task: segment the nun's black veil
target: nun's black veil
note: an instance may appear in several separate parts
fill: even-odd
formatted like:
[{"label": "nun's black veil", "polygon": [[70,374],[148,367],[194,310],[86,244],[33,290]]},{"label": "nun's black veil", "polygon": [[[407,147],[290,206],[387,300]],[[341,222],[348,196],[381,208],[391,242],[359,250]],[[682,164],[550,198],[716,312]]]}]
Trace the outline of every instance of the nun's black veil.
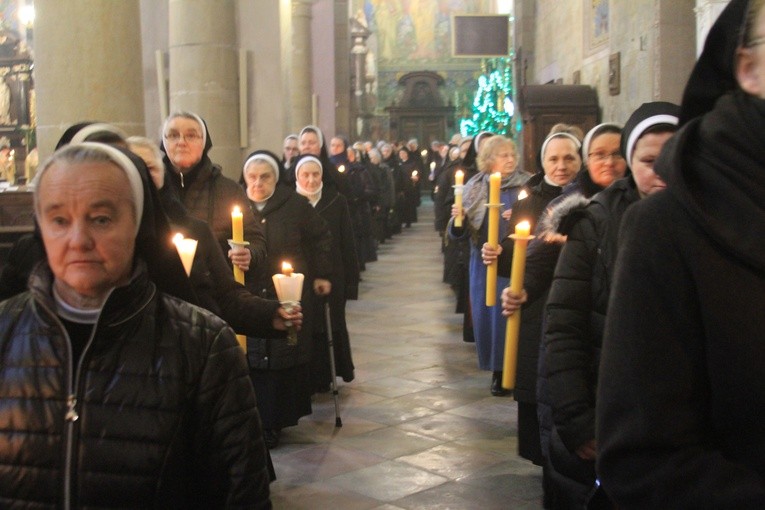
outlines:
[{"label": "nun's black veil", "polygon": [[[198,299],[194,293],[172,240],[172,230],[162,207],[157,190],[150,178],[149,170],[141,158],[122,147],[110,145],[125,154],[140,172],[144,196],[144,208],[136,239],[136,255],[145,261],[150,278],[159,290],[198,305]],[[26,280],[34,265],[46,256],[38,224],[35,220],[33,234],[18,241],[24,245],[18,251],[24,255],[18,260],[9,260],[9,267],[4,269],[0,283],[0,294],[5,298],[26,290]],[[57,144],[57,148],[67,145],[79,130],[94,123],[84,122],[75,125],[66,130]]]}]

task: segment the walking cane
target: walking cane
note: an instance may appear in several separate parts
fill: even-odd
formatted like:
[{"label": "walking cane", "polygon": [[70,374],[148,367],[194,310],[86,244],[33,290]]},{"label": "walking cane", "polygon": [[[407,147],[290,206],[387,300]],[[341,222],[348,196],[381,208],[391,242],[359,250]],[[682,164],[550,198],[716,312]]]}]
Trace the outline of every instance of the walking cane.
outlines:
[{"label": "walking cane", "polygon": [[326,322],[327,335],[329,354],[331,374],[332,393],[333,393],[336,420],[335,421],[335,427],[342,427],[342,423],[339,412],[339,405],[337,384],[336,377],[336,371],[331,321],[329,301],[327,300],[324,305]]}]

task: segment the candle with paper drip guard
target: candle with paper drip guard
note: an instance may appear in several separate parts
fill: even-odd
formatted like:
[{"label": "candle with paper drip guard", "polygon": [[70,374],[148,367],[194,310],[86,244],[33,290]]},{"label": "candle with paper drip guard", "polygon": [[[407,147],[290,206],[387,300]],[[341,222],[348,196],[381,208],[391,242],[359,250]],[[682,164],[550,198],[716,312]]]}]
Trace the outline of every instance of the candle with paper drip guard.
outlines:
[{"label": "candle with paper drip guard", "polygon": [[[282,274],[273,274],[272,278],[277,296],[278,300],[288,313],[292,313],[295,306],[299,305],[302,295],[302,290],[304,279],[304,275],[300,273],[295,273],[293,268],[289,262],[282,262]],[[292,324],[288,322],[288,334],[287,341],[288,345],[296,345],[297,341],[297,333],[296,329]]]},{"label": "candle with paper drip guard", "polygon": [[182,262],[187,275],[190,275],[191,270],[198,242],[196,239],[186,238],[180,233],[176,233],[173,238],[173,242],[175,245]]},{"label": "candle with paper drip guard", "polygon": [[[232,221],[232,239],[228,240],[229,246],[233,249],[237,247],[245,247],[249,245],[249,242],[245,241],[243,233],[243,214],[239,206],[235,206],[232,211],[231,215]],[[239,267],[234,264],[233,267],[234,280],[241,284],[245,283],[244,273]],[[245,352],[246,354],[246,337],[243,335],[237,335],[237,341]]]},{"label": "candle with paper drip guard", "polygon": [[458,212],[454,222],[455,227],[463,227],[463,210],[462,212],[464,181],[464,172],[458,169],[455,173],[455,182],[454,189],[455,205],[457,208]]},{"label": "candle with paper drip guard", "polygon": [[[521,315],[520,309],[513,313],[507,320],[503,365],[502,388],[507,389],[513,389],[516,381],[518,344]],[[530,235],[530,222],[521,220],[516,226],[514,235],[509,236],[514,239],[514,244],[511,271],[510,288],[512,292],[518,294],[522,292],[524,279],[527,244],[534,236]]]},{"label": "candle with paper drip guard", "polygon": [[[499,226],[500,208],[502,204],[500,202],[500,196],[501,172],[495,172],[490,175],[489,192],[489,201],[486,205],[488,208],[488,222],[487,243],[494,248],[498,248],[499,238]],[[487,267],[486,284],[486,306],[496,306],[497,280],[497,262],[496,260]]]}]

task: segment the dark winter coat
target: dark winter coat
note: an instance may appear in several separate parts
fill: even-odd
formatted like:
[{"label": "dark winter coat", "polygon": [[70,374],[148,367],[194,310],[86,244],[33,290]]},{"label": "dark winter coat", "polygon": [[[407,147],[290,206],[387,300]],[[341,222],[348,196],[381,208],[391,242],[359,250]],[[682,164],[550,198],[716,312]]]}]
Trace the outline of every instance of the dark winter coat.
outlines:
[{"label": "dark winter coat", "polygon": [[[331,277],[332,290],[329,296],[329,301],[336,356],[337,374],[342,376],[347,381],[352,381],[354,368],[351,358],[350,340],[347,329],[345,314],[346,300],[351,299],[358,299],[359,265],[354,245],[354,236],[347,205],[345,198],[334,189],[325,187],[315,209],[326,222],[330,229],[332,242],[331,253],[332,268]],[[320,367],[315,367],[311,376],[318,375],[318,370],[325,368],[323,363]],[[316,311],[317,317],[324,317],[323,307]],[[324,322],[319,327],[323,330]]]},{"label": "dark winter coat", "polygon": [[763,381],[765,314],[765,180],[762,141],[765,137],[765,101],[737,92],[722,97],[711,112],[690,122],[666,143],[655,168],[669,187],[634,204],[624,217],[603,344],[597,402],[598,471],[605,490],[620,508],[765,508],[765,385]]},{"label": "dark winter coat", "polygon": [[619,227],[623,215],[629,206],[640,199],[632,177],[626,177],[596,195],[581,207],[571,211],[562,222],[558,232],[568,236],[560,254],[545,308],[545,323],[544,342],[547,374],[555,426],[565,446],[572,452],[581,445],[595,437],[595,396],[599,358],[616,253]]},{"label": "dark winter coat", "polygon": [[[262,229],[255,220],[248,206],[248,201],[244,190],[234,181],[224,176],[219,166],[212,163],[206,155],[194,168],[183,174],[173,171],[166,171],[166,182],[172,186],[191,216],[208,223],[223,253],[227,253],[229,249],[227,240],[232,238],[232,228],[231,213],[235,206],[239,207],[243,214],[244,240],[250,243],[249,248],[252,254],[250,265],[250,271],[259,266],[265,261],[266,256],[265,239]],[[165,157],[166,168],[172,168],[170,161]]]},{"label": "dark winter coat", "polygon": [[46,264],[40,264],[30,279],[30,290],[0,304],[0,398],[0,440],[5,446],[0,449],[0,505],[4,508],[33,506],[37,508],[131,507],[136,508],[270,508],[266,456],[254,395],[243,356],[231,330],[218,318],[202,309],[160,293],[139,268],[130,283],[111,292],[79,361],[71,359],[72,346],[62,322],[57,318],[50,292],[52,275]]},{"label": "dark winter coat", "polygon": [[261,334],[248,339],[248,354],[252,368],[263,369],[281,369],[309,362],[311,352],[312,325],[323,317],[314,315],[316,297],[313,290],[313,282],[315,278],[330,279],[332,274],[331,249],[331,234],[327,224],[302,196],[286,186],[276,186],[274,193],[267,201],[263,210],[259,211],[252,204],[252,209],[256,219],[264,228],[268,253],[268,259],[256,273],[256,277],[246,281],[246,285],[254,294],[271,299],[277,298],[271,275],[281,273],[281,265],[285,260],[292,265],[295,271],[304,274],[304,281],[301,302],[304,314],[303,327],[299,333],[298,345],[288,345],[284,339],[278,339]]}]

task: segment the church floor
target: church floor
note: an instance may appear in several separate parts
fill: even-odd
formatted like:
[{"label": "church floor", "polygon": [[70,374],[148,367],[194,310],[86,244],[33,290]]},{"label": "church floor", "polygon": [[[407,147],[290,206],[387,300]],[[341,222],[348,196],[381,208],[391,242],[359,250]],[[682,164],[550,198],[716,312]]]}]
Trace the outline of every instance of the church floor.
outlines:
[{"label": "church floor", "polygon": [[297,426],[283,430],[279,447],[271,451],[277,477],[271,486],[274,509],[396,510],[401,509],[541,509],[541,469],[517,456],[517,407],[512,397],[494,397],[489,394],[490,373],[478,370],[474,345],[462,342],[461,315],[454,314],[454,293],[442,281],[442,261],[438,236],[433,227],[432,202],[423,199],[418,223],[379,247],[378,261],[368,264],[360,288],[360,300],[348,302],[347,313],[357,378],[351,383],[338,382],[342,428],[335,427],[335,411],[332,393],[314,395],[312,415],[302,418]]}]

